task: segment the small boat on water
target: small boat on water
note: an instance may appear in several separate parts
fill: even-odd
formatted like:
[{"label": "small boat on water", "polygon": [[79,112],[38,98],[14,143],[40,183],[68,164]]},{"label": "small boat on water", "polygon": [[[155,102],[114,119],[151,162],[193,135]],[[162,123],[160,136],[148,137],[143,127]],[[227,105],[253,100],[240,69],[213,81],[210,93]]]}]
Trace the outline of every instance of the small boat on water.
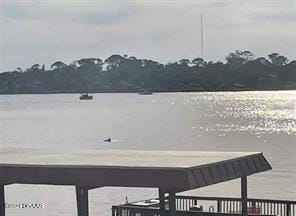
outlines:
[{"label": "small boat on water", "polygon": [[93,98],[93,96],[88,94],[88,93],[84,94],[81,94],[80,99],[81,100],[92,100]]},{"label": "small boat on water", "polygon": [[104,140],[104,142],[111,142],[111,138],[109,136],[109,138]]},{"label": "small boat on water", "polygon": [[140,95],[151,95],[154,93],[150,90],[144,90],[138,93]]}]

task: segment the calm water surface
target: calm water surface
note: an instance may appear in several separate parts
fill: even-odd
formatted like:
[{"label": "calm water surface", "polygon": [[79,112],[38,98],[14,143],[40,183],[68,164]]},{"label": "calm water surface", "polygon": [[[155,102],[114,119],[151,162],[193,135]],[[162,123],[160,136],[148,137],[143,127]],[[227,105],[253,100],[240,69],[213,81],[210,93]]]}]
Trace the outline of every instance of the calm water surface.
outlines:
[{"label": "calm water surface", "polygon": [[[57,149],[66,150],[119,148],[120,149],[169,150],[252,151],[262,151],[273,166],[273,170],[268,172],[255,175],[249,178],[249,196],[263,198],[296,199],[296,91],[272,91],[268,92],[188,93],[172,93],[148,95],[128,94],[94,94],[95,99],[91,101],[79,101],[79,95],[74,94],[40,95],[0,95],[0,151],[11,148],[34,149]],[[7,209],[8,215],[17,216],[54,216],[58,215],[65,216],[76,215],[75,191],[73,187],[52,186],[12,185],[6,187],[6,203],[39,203],[44,204],[44,209]],[[157,196],[157,191],[153,189],[125,188],[102,188],[90,191],[90,215],[111,215],[111,205],[125,202],[125,196],[130,201]],[[198,195],[229,196],[240,196],[240,181],[233,181],[188,192],[185,194]],[[101,141],[109,137],[115,141],[109,144]]]}]

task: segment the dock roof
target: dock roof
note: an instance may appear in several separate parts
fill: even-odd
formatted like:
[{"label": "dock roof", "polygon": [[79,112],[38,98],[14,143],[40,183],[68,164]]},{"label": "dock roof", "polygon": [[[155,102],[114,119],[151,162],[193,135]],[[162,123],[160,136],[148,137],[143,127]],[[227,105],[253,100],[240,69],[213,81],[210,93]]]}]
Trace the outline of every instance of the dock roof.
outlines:
[{"label": "dock roof", "polygon": [[0,153],[0,184],[7,184],[17,183],[26,184],[72,185],[93,188],[107,186],[145,187],[164,188],[168,190],[183,191],[201,187],[238,178],[265,171],[272,168],[261,152],[217,152],[195,151],[146,151],[124,150],[98,150],[78,152],[47,152],[39,150],[5,150]]}]

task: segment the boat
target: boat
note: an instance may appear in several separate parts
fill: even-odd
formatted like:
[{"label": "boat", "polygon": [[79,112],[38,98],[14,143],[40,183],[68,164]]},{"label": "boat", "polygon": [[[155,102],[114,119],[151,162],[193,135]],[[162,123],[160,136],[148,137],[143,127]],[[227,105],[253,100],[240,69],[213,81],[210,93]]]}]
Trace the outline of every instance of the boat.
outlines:
[{"label": "boat", "polygon": [[150,90],[144,90],[138,93],[140,95],[151,95],[154,93]]},{"label": "boat", "polygon": [[84,94],[81,94],[80,99],[81,100],[92,100],[93,98],[93,96],[88,94],[88,93]]},{"label": "boat", "polygon": [[111,142],[111,138],[109,136],[109,138],[104,140],[104,142]]}]

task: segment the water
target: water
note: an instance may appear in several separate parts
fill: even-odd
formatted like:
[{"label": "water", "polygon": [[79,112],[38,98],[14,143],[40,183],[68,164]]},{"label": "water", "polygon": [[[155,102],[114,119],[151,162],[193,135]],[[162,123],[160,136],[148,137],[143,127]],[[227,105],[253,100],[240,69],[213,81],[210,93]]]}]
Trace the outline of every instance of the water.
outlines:
[{"label": "water", "polygon": [[[94,94],[94,100],[88,101],[79,101],[79,95],[74,94],[38,95],[0,95],[0,150],[11,148],[40,149],[104,149],[108,148],[158,150],[195,150],[230,151],[262,151],[273,166],[273,170],[249,177],[249,193],[250,197],[284,199],[296,199],[296,144],[295,140],[296,130],[296,91],[272,91],[268,92],[239,92],[217,93],[162,93],[150,95],[126,94]],[[65,216],[76,214],[75,192],[73,187],[58,186],[12,185],[6,187],[6,203],[39,203],[44,205],[44,209],[23,209],[11,208],[7,209],[8,215],[17,216],[35,215],[42,216],[58,215]],[[101,188],[90,191],[90,215],[110,215],[111,205],[125,202],[127,195],[129,201],[148,198],[157,196],[157,189],[123,188]],[[231,182],[216,185],[184,193],[194,195],[233,196],[240,196],[240,182],[236,180]],[[114,141],[109,144],[102,141],[110,136]]]}]

